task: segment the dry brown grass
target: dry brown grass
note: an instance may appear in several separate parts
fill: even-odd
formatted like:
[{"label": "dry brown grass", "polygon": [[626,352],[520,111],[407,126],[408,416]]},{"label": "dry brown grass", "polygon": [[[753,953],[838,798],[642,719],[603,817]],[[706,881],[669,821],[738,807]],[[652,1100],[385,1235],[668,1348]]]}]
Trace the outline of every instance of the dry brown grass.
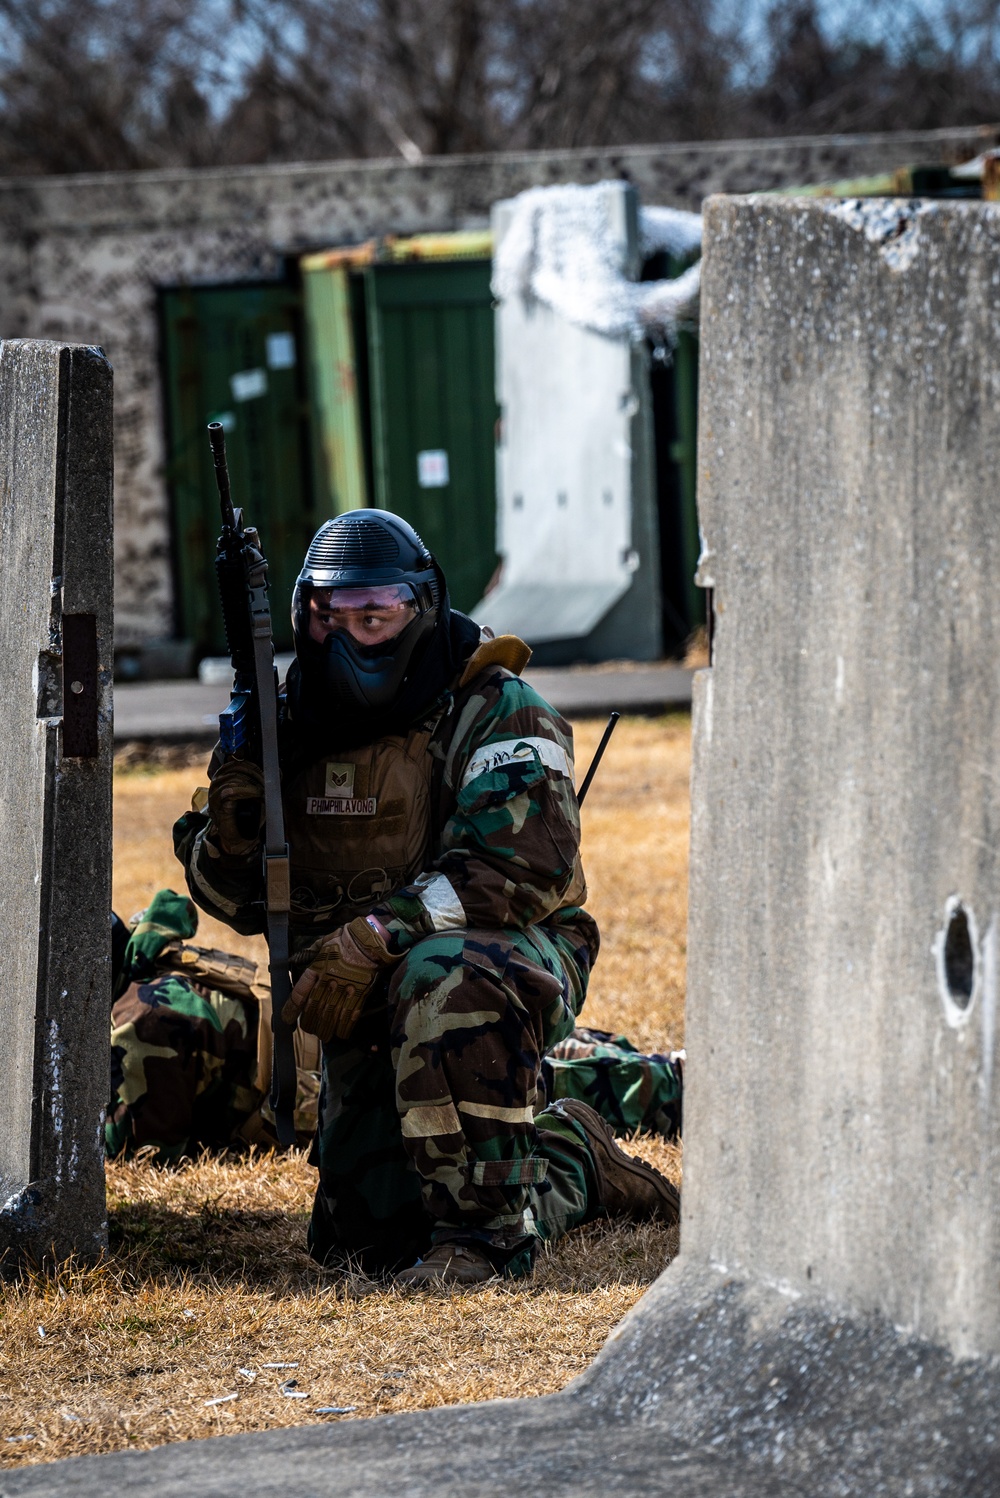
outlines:
[{"label": "dry brown grass", "polygon": [[[618,727],[583,808],[584,858],[590,890],[589,905],[602,931],[602,950],[592,978],[583,1022],[623,1033],[642,1049],[657,1050],[682,1046],[686,955],[690,748],[690,718],[679,713],[662,719],[626,718]],[[577,765],[587,767],[604,725],[589,720],[575,725]]]},{"label": "dry brown grass", "polygon": [[[184,889],[183,870],[173,854],[171,827],[178,816],[190,806],[192,792],[200,785],[207,785],[208,751],[188,750],[166,746],[152,757],[135,753],[116,754],[114,805],[115,830],[114,841],[113,908],[126,920],[146,906],[158,888]],[[243,938],[204,913],[199,914],[198,942],[249,956],[260,962],[267,953],[261,938]]]},{"label": "dry brown grass", "polygon": [[[531,1281],[487,1286],[471,1293],[407,1295],[317,1269],[302,1249],[314,1174],[301,1156],[204,1159],[164,1172],[141,1160],[108,1168],[112,1255],[92,1270],[67,1267],[56,1280],[24,1275],[0,1289],[0,1467],[79,1454],[315,1421],[325,1405],[365,1415],[487,1398],[552,1392],[586,1367],[617,1323],[676,1250],[676,1234],[659,1227],[596,1225],[570,1235],[541,1256]],[[688,724],[684,718],[626,721],[620,726],[583,814],[592,906],[605,935],[585,1018],[596,1026],[619,1030],[657,1050],[681,1042],[686,912]],[[123,768],[116,778],[115,907],[128,916],[160,886],[179,882],[166,834],[201,775],[184,763],[163,769]],[[654,1138],[634,1147],[679,1181],[680,1151]],[[204,918],[201,935],[247,952],[255,948]],[[601,724],[577,725],[578,760],[587,764]]]}]

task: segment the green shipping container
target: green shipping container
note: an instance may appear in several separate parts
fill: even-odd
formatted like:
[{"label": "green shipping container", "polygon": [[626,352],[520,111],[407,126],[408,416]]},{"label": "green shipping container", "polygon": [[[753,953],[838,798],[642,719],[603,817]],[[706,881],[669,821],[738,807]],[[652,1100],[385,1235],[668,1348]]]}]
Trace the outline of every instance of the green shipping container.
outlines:
[{"label": "green shipping container", "polygon": [[495,453],[494,329],[489,262],[462,261],[405,265],[376,265],[365,271],[371,393],[375,504],[409,519],[444,567],[453,601],[458,609],[469,610],[479,601],[497,565]]},{"label": "green shipping container", "polygon": [[338,514],[370,504],[370,468],[371,452],[367,392],[367,367],[363,285],[345,263],[328,263],[324,257],[308,257],[302,264],[304,309],[308,336],[311,403],[315,421],[313,437],[318,492],[324,512]]},{"label": "green shipping container", "polygon": [[302,264],[319,461],[331,510],[340,512],[365,502],[397,513],[412,523],[444,567],[455,607],[468,611],[479,601],[496,567],[494,325],[488,258],[448,258],[449,235],[420,244],[421,258],[410,258],[417,241],[400,241],[381,247],[379,260],[374,246],[308,257]]},{"label": "green shipping container", "polygon": [[258,283],[167,289],[160,296],[167,437],[167,476],[173,510],[174,564],[177,634],[194,641],[200,654],[223,654],[226,644],[214,572],[215,545],[220,526],[218,499],[206,430],[209,420],[221,420],[225,428],[233,497],[260,532],[269,563],[275,645],[280,649],[291,649],[290,598],[301,559],[316,526],[300,350],[301,299],[295,288],[284,284]]}]

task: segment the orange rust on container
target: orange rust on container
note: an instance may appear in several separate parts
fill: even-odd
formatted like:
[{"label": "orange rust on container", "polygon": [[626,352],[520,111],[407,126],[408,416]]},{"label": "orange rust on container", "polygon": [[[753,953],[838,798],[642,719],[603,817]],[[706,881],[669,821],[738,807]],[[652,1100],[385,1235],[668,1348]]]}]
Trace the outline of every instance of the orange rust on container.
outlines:
[{"label": "orange rust on container", "polygon": [[301,268],[305,271],[342,268],[360,268],[373,263],[379,258],[380,243],[379,239],[372,239],[357,245],[336,248],[307,255],[301,260]]}]

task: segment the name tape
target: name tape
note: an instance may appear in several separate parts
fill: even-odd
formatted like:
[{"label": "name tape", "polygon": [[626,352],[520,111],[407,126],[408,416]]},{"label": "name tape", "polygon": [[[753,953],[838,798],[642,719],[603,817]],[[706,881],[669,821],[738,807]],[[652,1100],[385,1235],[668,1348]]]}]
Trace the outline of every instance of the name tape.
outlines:
[{"label": "name tape", "polygon": [[357,798],[331,797],[307,797],[306,802],[306,813],[310,815],[374,816],[377,808],[377,797]]}]

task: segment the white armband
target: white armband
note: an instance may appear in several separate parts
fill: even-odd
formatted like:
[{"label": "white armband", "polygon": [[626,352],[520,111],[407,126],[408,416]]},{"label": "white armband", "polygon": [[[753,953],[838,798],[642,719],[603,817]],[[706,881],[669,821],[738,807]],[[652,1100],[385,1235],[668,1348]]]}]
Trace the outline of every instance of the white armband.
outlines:
[{"label": "white armband", "polygon": [[464,909],[450,881],[442,873],[422,874],[414,882],[414,887],[418,890],[420,899],[430,917],[434,932],[465,928],[467,923]]}]

